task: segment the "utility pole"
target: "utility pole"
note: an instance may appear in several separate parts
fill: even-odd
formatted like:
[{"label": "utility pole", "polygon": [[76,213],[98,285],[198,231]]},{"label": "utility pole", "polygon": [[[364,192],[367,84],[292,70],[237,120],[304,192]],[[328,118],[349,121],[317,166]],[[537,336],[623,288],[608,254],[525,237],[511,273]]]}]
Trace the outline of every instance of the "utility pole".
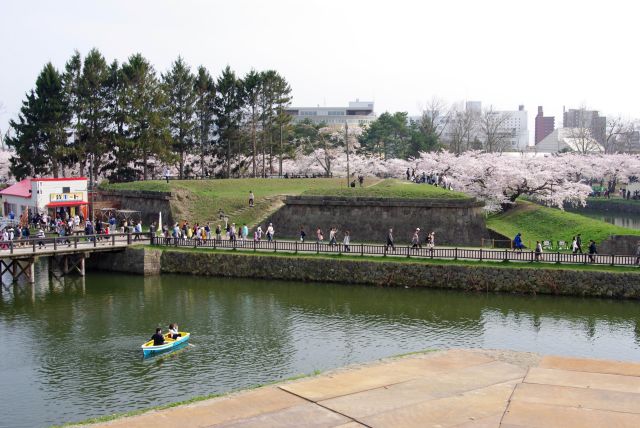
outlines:
[{"label": "utility pole", "polygon": [[346,120],[345,121],[345,144],[346,148],[347,164],[347,187],[351,186],[350,185],[350,174],[349,155],[349,151],[348,130],[348,124]]}]

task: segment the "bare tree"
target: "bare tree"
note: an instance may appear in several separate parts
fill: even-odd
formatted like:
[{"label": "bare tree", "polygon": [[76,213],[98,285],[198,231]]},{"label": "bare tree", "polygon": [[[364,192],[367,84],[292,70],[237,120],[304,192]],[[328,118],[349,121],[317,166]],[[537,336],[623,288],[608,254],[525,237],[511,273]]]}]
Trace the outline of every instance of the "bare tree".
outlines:
[{"label": "bare tree", "polygon": [[565,134],[569,141],[570,150],[583,154],[597,152],[601,152],[603,147],[595,140],[592,125],[593,120],[584,105],[579,109],[576,117],[572,121],[573,126],[566,128]]},{"label": "bare tree", "polygon": [[449,114],[449,121],[447,126],[448,132],[448,142],[450,150],[455,153],[459,154],[471,148],[471,143],[475,138],[478,125],[478,114],[466,109],[462,109],[457,107],[451,107]]},{"label": "bare tree", "polygon": [[615,134],[614,149],[611,153],[630,153],[638,151],[640,142],[640,134],[633,122],[629,121],[621,124],[617,133]]},{"label": "bare tree", "polygon": [[618,151],[618,144],[619,140],[618,136],[623,133],[626,126],[627,125],[619,115],[615,117],[608,117],[606,121],[606,125],[604,142],[603,146],[604,146],[605,153],[614,153]]},{"label": "bare tree", "polygon": [[493,106],[484,110],[480,116],[479,123],[480,132],[483,138],[484,147],[483,147],[486,152],[502,152],[508,147],[509,139],[515,137],[515,130],[509,129],[506,127],[509,116],[509,114],[493,110]]},{"label": "bare tree", "polygon": [[419,125],[422,131],[426,135],[432,135],[439,141],[444,131],[447,127],[451,119],[451,115],[453,108],[449,108],[446,102],[438,97],[434,96],[422,110],[421,117],[419,121]]}]

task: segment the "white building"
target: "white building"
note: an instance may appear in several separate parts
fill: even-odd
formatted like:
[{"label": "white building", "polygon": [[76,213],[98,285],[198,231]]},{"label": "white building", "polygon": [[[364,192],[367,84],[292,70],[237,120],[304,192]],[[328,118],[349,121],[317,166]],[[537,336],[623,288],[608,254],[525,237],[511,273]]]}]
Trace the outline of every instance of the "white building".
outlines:
[{"label": "white building", "polygon": [[[501,120],[502,124],[499,128],[499,132],[506,137],[505,151],[526,151],[529,144],[528,115],[522,104],[517,110],[492,110],[496,116],[504,116],[504,119],[500,118],[495,120]],[[481,142],[485,140],[481,130],[480,122],[482,114],[482,103],[479,101],[467,101],[465,104],[465,111],[474,115],[474,123],[469,140],[472,141],[476,139]],[[446,141],[451,141],[453,133],[451,119],[453,118],[441,118],[442,121],[449,121],[446,125],[441,137]]]},{"label": "white building", "polygon": [[593,138],[589,135],[585,134],[585,129],[575,128],[558,128],[530,149],[540,153],[578,152],[581,153],[604,153],[604,148]]},{"label": "white building", "polygon": [[349,103],[348,107],[291,107],[286,110],[287,114],[291,115],[294,122],[300,122],[307,119],[316,124],[323,123],[330,125],[343,125],[346,123],[351,126],[362,126],[367,125],[376,119],[373,102],[361,102],[358,100]]},{"label": "white building", "polygon": [[82,213],[84,218],[88,218],[88,206],[87,179],[83,177],[74,177],[72,178],[27,178],[0,191],[0,199],[2,203],[2,215],[8,218],[12,212],[16,219],[20,217],[25,210],[29,209],[32,214],[38,213],[42,214],[46,213],[51,216],[68,213],[72,216]]}]

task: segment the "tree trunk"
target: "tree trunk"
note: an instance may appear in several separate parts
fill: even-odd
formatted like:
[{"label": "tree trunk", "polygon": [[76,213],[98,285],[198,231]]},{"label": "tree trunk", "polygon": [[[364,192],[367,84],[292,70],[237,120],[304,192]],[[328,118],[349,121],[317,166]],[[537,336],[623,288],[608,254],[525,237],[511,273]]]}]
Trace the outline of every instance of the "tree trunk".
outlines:
[{"label": "tree trunk", "polygon": [[255,113],[255,109],[252,113],[252,150],[253,158],[252,162],[253,176],[255,179],[257,172],[256,162],[257,152],[256,129]]},{"label": "tree trunk", "polygon": [[231,178],[230,174],[231,172],[231,143],[230,138],[227,138],[227,178]]},{"label": "tree trunk", "polygon": [[283,172],[283,127],[281,123],[280,125],[280,139],[279,160],[279,176],[282,176]]}]

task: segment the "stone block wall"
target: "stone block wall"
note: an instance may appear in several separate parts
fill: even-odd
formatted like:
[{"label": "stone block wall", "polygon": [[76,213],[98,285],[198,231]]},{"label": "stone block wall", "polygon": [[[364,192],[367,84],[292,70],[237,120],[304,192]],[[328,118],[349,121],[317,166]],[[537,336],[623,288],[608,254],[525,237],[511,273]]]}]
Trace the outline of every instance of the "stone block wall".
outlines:
[{"label": "stone block wall", "polygon": [[132,190],[105,190],[96,192],[96,199],[97,205],[104,207],[108,205],[119,209],[140,211],[143,225],[147,226],[154,222],[158,222],[158,213],[162,211],[163,223],[171,224],[175,221],[173,209],[171,202],[175,195],[171,192],[136,191]]},{"label": "stone block wall", "polygon": [[482,266],[428,263],[407,261],[390,258],[379,261],[315,257],[307,257],[211,251],[196,251],[173,249],[157,249],[146,247],[130,247],[124,251],[96,254],[87,260],[87,268],[145,275],[153,275],[164,273],[279,280],[325,282],[400,287],[420,287],[482,292],[498,292],[640,299],[640,272],[621,272],[548,268],[538,265],[527,265],[503,267],[492,266],[488,263]]},{"label": "stone block wall", "polygon": [[390,259],[377,261],[304,257],[288,257],[253,254],[164,250],[160,258],[161,272],[166,273],[303,281],[326,282],[383,286],[453,289],[466,291],[499,292],[625,298],[640,299],[640,273],[630,272],[585,271],[568,269],[545,269],[541,267],[511,267],[473,266],[394,261]]},{"label": "stone block wall", "polygon": [[151,248],[139,247],[129,247],[121,251],[98,253],[94,253],[86,261],[85,269],[92,270],[101,270],[135,274],[142,275],[158,275],[161,271],[161,252]]},{"label": "stone block wall", "polygon": [[601,242],[597,249],[600,254],[630,255],[635,255],[637,246],[640,241],[640,236],[624,235],[614,235]]},{"label": "stone block wall", "polygon": [[299,236],[300,226],[304,227],[308,239],[315,240],[315,232],[318,227],[322,229],[327,241],[330,227],[338,227],[340,240],[347,229],[351,232],[352,242],[373,242],[384,243],[389,228],[393,228],[396,244],[405,245],[410,242],[415,228],[420,227],[423,242],[429,232],[434,231],[436,236],[436,245],[480,246],[481,238],[488,238],[483,209],[483,203],[472,199],[435,199],[413,200],[378,198],[359,198],[311,196],[290,196],[285,199],[285,206],[270,216],[267,221],[274,224],[277,238],[295,238]]}]

